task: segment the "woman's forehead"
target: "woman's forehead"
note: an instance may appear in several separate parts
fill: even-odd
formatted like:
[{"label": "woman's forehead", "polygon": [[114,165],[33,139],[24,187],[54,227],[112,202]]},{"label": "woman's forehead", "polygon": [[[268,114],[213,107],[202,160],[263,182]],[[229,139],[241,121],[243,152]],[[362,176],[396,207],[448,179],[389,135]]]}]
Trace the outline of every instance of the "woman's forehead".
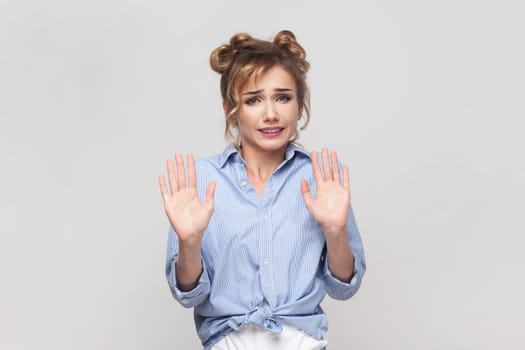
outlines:
[{"label": "woman's forehead", "polygon": [[255,72],[250,76],[248,80],[241,89],[241,92],[252,91],[263,89],[265,90],[267,89],[271,90],[278,89],[290,89],[295,90],[296,86],[296,82],[291,74],[281,66],[274,66],[267,69]]}]

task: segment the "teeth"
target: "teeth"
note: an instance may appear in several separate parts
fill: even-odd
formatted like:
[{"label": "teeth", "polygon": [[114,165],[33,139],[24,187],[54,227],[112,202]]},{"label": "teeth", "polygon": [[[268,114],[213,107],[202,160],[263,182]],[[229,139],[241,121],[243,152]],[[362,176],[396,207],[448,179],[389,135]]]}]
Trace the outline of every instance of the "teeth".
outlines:
[{"label": "teeth", "polygon": [[280,131],[282,129],[280,128],[276,129],[262,129],[261,131],[265,133],[276,133]]}]

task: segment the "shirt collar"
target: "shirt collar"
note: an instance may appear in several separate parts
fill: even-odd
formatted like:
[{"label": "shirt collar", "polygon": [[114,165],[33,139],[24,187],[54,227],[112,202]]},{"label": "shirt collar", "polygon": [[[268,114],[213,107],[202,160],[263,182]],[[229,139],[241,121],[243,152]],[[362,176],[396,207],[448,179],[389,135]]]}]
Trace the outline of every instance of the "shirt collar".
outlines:
[{"label": "shirt collar", "polygon": [[[233,144],[229,144],[219,156],[219,167],[222,168],[229,161],[234,161],[236,160],[240,162],[244,162],[241,157],[237,148]],[[300,147],[295,144],[290,143],[287,148],[285,155],[285,161],[289,160],[297,153],[301,154],[309,158],[311,154],[301,147]]]}]

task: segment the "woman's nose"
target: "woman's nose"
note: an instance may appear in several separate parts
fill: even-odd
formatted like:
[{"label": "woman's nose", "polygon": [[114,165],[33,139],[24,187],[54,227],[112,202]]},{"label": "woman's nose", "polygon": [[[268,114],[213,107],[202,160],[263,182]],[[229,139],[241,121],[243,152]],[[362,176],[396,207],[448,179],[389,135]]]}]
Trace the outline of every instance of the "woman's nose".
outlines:
[{"label": "woman's nose", "polygon": [[264,119],[265,121],[269,121],[278,120],[279,118],[278,113],[273,101],[270,101],[266,103],[266,106],[264,115]]}]

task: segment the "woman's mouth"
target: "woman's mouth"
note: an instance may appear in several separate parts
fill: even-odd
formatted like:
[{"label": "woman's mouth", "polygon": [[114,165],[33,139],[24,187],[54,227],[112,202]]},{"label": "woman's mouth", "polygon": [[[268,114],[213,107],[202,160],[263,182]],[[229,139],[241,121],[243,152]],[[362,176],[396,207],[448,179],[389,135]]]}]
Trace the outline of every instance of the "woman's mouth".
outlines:
[{"label": "woman's mouth", "polygon": [[257,130],[264,136],[267,137],[275,137],[281,134],[284,129],[285,128],[279,127],[268,127],[266,128],[262,128]]}]

